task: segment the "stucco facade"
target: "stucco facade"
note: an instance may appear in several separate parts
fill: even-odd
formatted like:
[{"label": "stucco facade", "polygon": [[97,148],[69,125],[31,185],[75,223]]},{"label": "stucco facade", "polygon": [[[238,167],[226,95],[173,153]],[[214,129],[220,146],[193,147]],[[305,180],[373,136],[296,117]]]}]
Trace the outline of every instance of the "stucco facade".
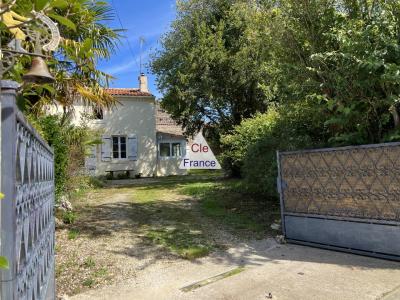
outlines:
[{"label": "stucco facade", "polygon": [[118,104],[114,108],[95,112],[92,108],[77,103],[74,108],[75,112],[73,122],[78,124],[89,115],[96,118],[87,122],[90,128],[99,132],[102,139],[102,144],[93,147],[91,155],[86,159],[86,168],[95,176],[110,174],[116,175],[128,171],[131,177],[138,175],[144,177],[178,175],[185,175],[187,170],[180,170],[179,165],[186,152],[186,139],[182,133],[182,129],[164,112],[159,107],[154,96],[148,92],[146,82],[142,74],[140,78],[140,89],[107,89],[106,91],[116,99]]},{"label": "stucco facade", "polygon": [[[103,120],[92,120],[89,124],[90,127],[101,132],[103,144],[96,147],[95,160],[96,160],[95,175],[102,175],[107,173],[107,171],[116,171],[129,170],[132,174],[147,177],[156,175],[157,154],[156,139],[155,110],[155,101],[154,97],[141,97],[119,96],[117,98],[119,103],[116,107],[109,111],[103,111]],[[125,157],[114,157],[113,140],[114,137],[125,137],[125,143],[126,153]]]}]

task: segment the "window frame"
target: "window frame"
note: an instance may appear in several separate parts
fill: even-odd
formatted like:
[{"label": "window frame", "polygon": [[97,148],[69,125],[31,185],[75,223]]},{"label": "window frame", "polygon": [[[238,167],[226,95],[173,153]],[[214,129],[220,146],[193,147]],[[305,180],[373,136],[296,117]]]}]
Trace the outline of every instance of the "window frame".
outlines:
[{"label": "window frame", "polygon": [[[128,160],[128,149],[127,136],[125,135],[112,135],[111,138],[111,144],[112,160]],[[114,138],[117,138],[118,140],[118,156],[116,159],[114,156]],[[125,158],[121,157],[122,152],[121,149],[121,145],[124,143],[121,143],[121,138],[125,138]]]},{"label": "window frame", "polygon": [[[172,153],[171,150],[171,143],[162,141],[160,141],[158,147],[158,154],[160,158],[164,159],[172,157],[171,154]],[[170,155],[165,156],[161,155],[161,145],[164,144],[168,144],[169,154]]]},{"label": "window frame", "polygon": [[[158,146],[157,148],[158,152],[157,154],[160,159],[179,159],[184,157],[185,155],[185,149],[186,141],[182,140],[163,140],[163,139],[158,141]],[[169,156],[161,156],[161,144],[169,144]],[[180,144],[180,155],[173,155],[173,144]]]}]

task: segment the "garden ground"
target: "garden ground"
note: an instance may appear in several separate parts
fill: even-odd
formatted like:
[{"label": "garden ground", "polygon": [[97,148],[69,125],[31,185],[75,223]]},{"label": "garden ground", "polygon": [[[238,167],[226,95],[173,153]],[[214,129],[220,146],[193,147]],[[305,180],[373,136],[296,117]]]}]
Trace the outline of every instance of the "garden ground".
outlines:
[{"label": "garden ground", "polygon": [[207,172],[185,177],[170,177],[157,179],[123,180],[113,182],[107,187],[76,194],[73,200],[75,215],[70,216],[73,223],[57,229],[56,261],[57,295],[72,295],[91,289],[139,277],[146,269],[155,264],[161,268],[183,260],[194,260],[218,252],[223,252],[241,243],[271,237],[270,225],[279,218],[279,208],[277,202],[260,201],[241,191],[240,181],[221,177],[221,172]]},{"label": "garden ground", "polygon": [[400,263],[299,246],[277,244],[272,237],[276,232],[270,232],[270,224],[279,218],[279,210],[276,203],[258,201],[242,191],[240,181],[220,178],[218,172],[206,175],[134,181],[120,181],[107,188],[98,189],[82,195],[73,203],[78,214],[75,223],[57,231],[57,287],[59,295],[65,294],[72,295],[74,300],[121,299],[341,299],[400,299]]}]

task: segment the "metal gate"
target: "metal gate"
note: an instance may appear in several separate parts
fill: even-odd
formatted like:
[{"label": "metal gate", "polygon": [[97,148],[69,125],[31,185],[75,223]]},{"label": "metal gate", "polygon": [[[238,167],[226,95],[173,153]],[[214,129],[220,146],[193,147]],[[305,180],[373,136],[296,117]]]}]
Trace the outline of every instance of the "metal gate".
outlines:
[{"label": "metal gate", "polygon": [[381,144],[289,152],[278,152],[278,190],[280,194],[283,232],[288,242],[396,260],[400,260],[400,143]]},{"label": "metal gate", "polygon": [[1,112],[0,135],[0,191],[6,196],[0,202],[0,255],[5,256],[9,262],[9,269],[0,271],[0,300],[55,300],[55,294],[54,257],[55,259],[54,236],[55,231],[53,210],[54,206],[54,156],[53,151],[28,122],[16,106],[16,89],[18,85],[10,81],[1,81],[1,96],[0,100]]}]

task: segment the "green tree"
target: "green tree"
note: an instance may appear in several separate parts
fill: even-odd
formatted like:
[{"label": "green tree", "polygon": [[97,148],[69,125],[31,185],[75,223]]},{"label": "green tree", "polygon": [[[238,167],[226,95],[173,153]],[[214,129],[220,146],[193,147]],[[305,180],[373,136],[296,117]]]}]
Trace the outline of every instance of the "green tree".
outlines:
[{"label": "green tree", "polygon": [[268,62],[271,58],[269,47],[271,40],[269,28],[269,12],[261,8],[259,1],[207,0],[178,1],[178,12],[177,19],[173,22],[172,29],[162,38],[162,49],[155,53],[151,65],[151,69],[157,76],[158,87],[164,94],[162,106],[191,133],[197,130],[206,122],[224,131],[231,129],[233,125],[239,124],[243,118],[248,118],[257,112],[266,110],[269,102],[274,99],[274,93],[268,82]]},{"label": "green tree", "polygon": [[283,106],[298,102],[313,101],[316,110],[324,120],[330,135],[325,138],[332,144],[351,144],[370,143],[399,139],[400,51],[400,2],[392,0],[268,0],[258,1],[224,0],[188,0],[179,2],[177,19],[162,41],[162,49],[155,53],[151,67],[158,78],[159,88],[164,91],[163,106],[191,133],[207,122],[224,132],[229,131],[243,119],[251,117],[257,112],[265,112],[273,102]]},{"label": "green tree", "polygon": [[346,145],[350,144],[373,143],[399,138],[398,129],[399,124],[398,107],[400,91],[400,58],[399,54],[400,18],[400,5],[398,1],[389,1],[379,0],[375,1],[293,0],[280,1],[276,9],[277,15],[274,31],[274,69],[278,71],[271,77],[278,85],[278,95],[282,105],[292,102],[301,102],[311,98],[319,101],[314,105],[326,120],[330,143]]}]

